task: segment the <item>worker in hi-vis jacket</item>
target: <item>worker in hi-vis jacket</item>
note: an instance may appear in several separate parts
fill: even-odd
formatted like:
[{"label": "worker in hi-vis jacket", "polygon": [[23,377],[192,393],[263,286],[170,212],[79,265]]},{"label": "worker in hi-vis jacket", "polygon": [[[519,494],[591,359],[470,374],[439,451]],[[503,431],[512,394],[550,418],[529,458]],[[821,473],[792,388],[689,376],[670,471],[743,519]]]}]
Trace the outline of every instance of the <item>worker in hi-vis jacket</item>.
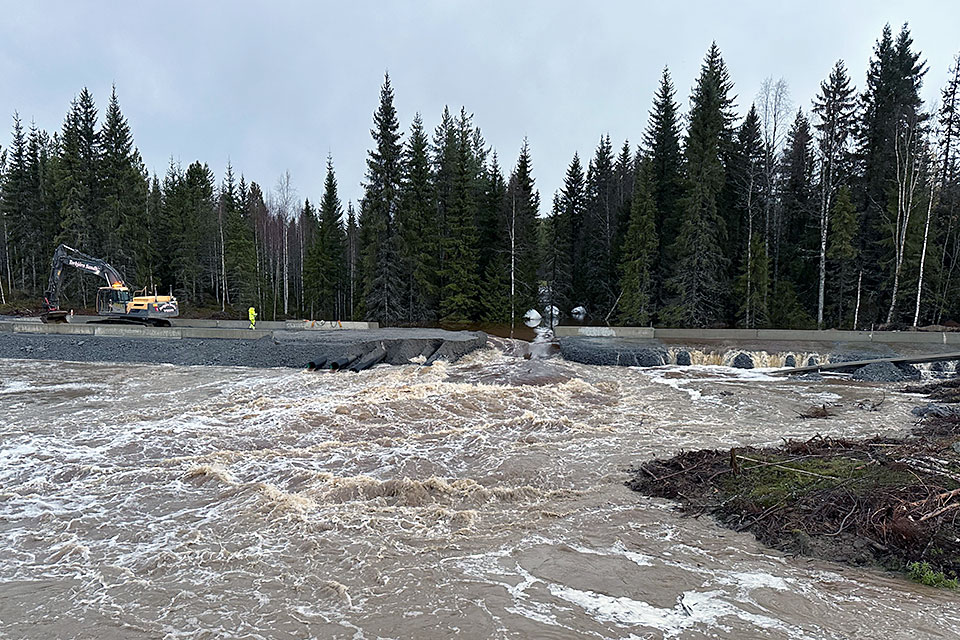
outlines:
[{"label": "worker in hi-vis jacket", "polygon": [[250,330],[254,330],[256,327],[256,323],[257,313],[255,308],[252,305],[248,310],[248,315],[250,324],[249,327]]}]

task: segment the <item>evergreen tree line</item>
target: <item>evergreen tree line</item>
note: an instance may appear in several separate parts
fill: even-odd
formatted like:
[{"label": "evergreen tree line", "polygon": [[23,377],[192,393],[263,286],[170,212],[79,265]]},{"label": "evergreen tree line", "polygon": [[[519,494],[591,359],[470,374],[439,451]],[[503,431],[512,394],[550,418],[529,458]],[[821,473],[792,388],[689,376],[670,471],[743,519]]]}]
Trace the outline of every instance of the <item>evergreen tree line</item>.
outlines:
[{"label": "evergreen tree line", "polygon": [[[310,202],[298,203],[287,175],[283,175],[272,192],[265,193],[258,184],[236,176],[230,164],[219,184],[207,165],[197,161],[184,168],[172,159],[164,177],[148,174],[113,90],[102,125],[91,93],[85,88],[72,103],[60,130],[51,134],[32,125],[26,129],[19,115],[14,113],[12,141],[0,154],[0,302],[34,305],[46,288],[53,251],[60,242],[103,259],[119,269],[129,284],[149,292],[176,293],[184,306],[231,313],[255,304],[272,317],[301,314],[318,300],[316,286],[308,279],[310,250],[329,231],[332,219],[339,234],[339,211],[327,212],[336,203],[336,182],[332,182],[333,198],[325,196],[322,210],[328,218],[318,219]],[[102,281],[67,270],[65,275],[63,306],[89,307]]]},{"label": "evergreen tree line", "polygon": [[[792,107],[785,81],[769,79],[741,118],[736,109],[733,81],[716,44],[710,45],[683,114],[669,70],[664,69],[640,144],[615,146],[604,134],[587,165],[574,153],[560,190],[543,213],[533,174],[532,151],[524,139],[516,165],[507,174],[468,111],[444,109],[438,127],[428,132],[419,113],[402,133],[389,76],[385,77],[373,123],[362,199],[344,210],[330,156],[320,204],[299,200],[285,174],[269,193],[228,169],[218,185],[207,166],[196,161],[184,170],[173,161],[163,179],[147,174],[113,92],[102,126],[91,95],[85,89],[72,104],[61,130],[50,135],[14,117],[12,142],[0,154],[1,294],[37,295],[43,288],[51,249],[60,241],[108,260],[140,286],[172,290],[189,305],[221,309],[256,304],[272,316],[375,320],[385,325],[515,321],[529,309],[559,308],[564,316],[582,307],[591,321],[638,325],[861,328],[884,323],[915,325],[960,319],[960,240],[958,160],[960,57],[953,64],[937,105],[925,105],[919,96],[927,69],[905,25],[895,36],[888,24],[877,41],[862,91],[858,92],[843,61],[835,63],[806,112]],[[96,285],[73,279],[67,286],[74,299],[86,302]]]}]

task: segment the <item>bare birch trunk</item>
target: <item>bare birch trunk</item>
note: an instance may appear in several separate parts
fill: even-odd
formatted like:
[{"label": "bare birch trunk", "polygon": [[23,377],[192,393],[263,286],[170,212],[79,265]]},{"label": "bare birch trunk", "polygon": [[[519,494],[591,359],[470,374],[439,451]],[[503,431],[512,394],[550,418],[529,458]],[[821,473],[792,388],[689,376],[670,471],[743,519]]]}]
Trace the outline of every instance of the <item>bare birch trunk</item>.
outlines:
[{"label": "bare birch trunk", "polygon": [[861,297],[862,273],[864,272],[860,270],[858,278],[857,293],[853,326],[853,330],[856,330],[858,325],[858,319]]},{"label": "bare birch trunk", "polygon": [[289,303],[289,229],[285,220],[283,223],[283,248],[282,252],[283,268],[283,293],[284,303],[283,307],[285,316],[288,315]]},{"label": "bare birch trunk", "polygon": [[11,296],[13,291],[12,280],[12,273],[10,259],[10,251],[8,231],[8,225],[6,217],[4,215],[3,226],[4,249],[6,266],[8,291],[11,291]]},{"label": "bare birch trunk", "polygon": [[913,145],[914,128],[911,123],[907,129],[902,158],[899,137],[895,142],[895,149],[897,164],[897,181],[898,185],[897,206],[897,212],[893,231],[894,235],[895,260],[894,279],[891,301],[886,322],[892,322],[898,295],[901,270],[906,250],[906,237],[913,206],[914,196],[917,181],[916,156],[910,152]]},{"label": "bare birch trunk", "polygon": [[918,326],[918,322],[920,310],[921,298],[923,287],[925,259],[927,251],[928,237],[932,214],[932,207],[934,196],[932,189],[932,179],[931,181],[931,191],[928,203],[928,207],[924,230],[924,234],[921,253],[915,309],[915,313],[913,323],[914,327]]},{"label": "bare birch trunk", "polygon": [[817,323],[818,329],[823,329],[824,321],[825,291],[826,258],[829,222],[829,215],[830,193],[832,189],[832,159],[826,159],[821,174],[820,246],[819,273],[818,304],[818,312]]}]

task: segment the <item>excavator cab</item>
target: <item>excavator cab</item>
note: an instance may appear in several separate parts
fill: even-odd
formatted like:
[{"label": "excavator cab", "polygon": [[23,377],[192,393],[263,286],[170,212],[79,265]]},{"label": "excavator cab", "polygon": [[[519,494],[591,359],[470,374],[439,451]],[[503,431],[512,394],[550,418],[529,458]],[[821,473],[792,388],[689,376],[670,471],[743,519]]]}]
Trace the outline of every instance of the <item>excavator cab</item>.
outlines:
[{"label": "excavator cab", "polygon": [[133,301],[133,297],[129,289],[122,287],[103,287],[98,290],[96,307],[98,315],[119,314],[127,314],[128,304]]}]

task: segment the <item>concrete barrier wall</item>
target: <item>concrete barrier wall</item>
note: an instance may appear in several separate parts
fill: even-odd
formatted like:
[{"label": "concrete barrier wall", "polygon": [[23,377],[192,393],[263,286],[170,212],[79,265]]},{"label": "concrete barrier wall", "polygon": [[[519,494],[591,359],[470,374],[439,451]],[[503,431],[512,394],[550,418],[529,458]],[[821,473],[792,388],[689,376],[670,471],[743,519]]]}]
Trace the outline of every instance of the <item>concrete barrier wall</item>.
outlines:
[{"label": "concrete barrier wall", "polygon": [[613,327],[557,326],[555,330],[556,337],[606,337],[656,339],[694,342],[701,341],[772,341],[878,343],[889,344],[903,343],[916,344],[960,344],[960,332],[955,333],[898,331],[870,332],[866,331],[816,330],[782,330],[770,329],[752,330],[730,329],[681,329],[638,327]]},{"label": "concrete barrier wall", "polygon": [[0,322],[0,332],[25,333],[51,335],[90,335],[108,337],[123,337],[173,339],[189,338],[198,339],[235,339],[254,340],[273,335],[277,332],[308,330],[363,330],[378,329],[378,323],[356,322],[345,322],[340,325],[333,326],[329,323],[313,326],[305,326],[306,321],[266,322],[257,322],[257,330],[249,330],[249,322],[235,321],[198,321],[190,320],[191,325],[199,322],[203,326],[178,326],[166,327],[141,326],[137,325],[83,323],[81,317],[73,317],[69,323],[57,324],[45,324],[35,321],[13,322]]},{"label": "concrete barrier wall", "polygon": [[[257,330],[360,330],[379,329],[379,324],[375,322],[359,322],[345,321],[338,323],[334,321],[310,320],[299,320],[271,321],[257,320]],[[179,318],[175,318],[170,320],[175,328],[206,328],[239,329],[248,330],[249,324],[248,320],[222,320]],[[100,316],[78,316],[70,316],[69,324],[76,325],[102,320]],[[39,323],[39,319],[29,319],[33,324]]]},{"label": "concrete barrier wall", "polygon": [[19,333],[54,335],[82,335],[104,337],[171,339],[191,338],[200,339],[258,339],[274,335],[272,331],[263,329],[251,330],[245,328],[241,329],[190,327],[157,327],[130,325],[62,324],[25,323],[0,323],[0,331]]},{"label": "concrete barrier wall", "polygon": [[[174,327],[209,328],[244,329],[248,329],[250,323],[246,320],[219,320],[207,319],[175,318],[170,321]],[[286,321],[262,321],[258,320],[257,325],[258,329],[271,330],[277,330],[286,329]],[[101,316],[86,316],[76,315],[69,318],[69,323],[78,325],[80,324],[99,321],[103,319]]]}]

